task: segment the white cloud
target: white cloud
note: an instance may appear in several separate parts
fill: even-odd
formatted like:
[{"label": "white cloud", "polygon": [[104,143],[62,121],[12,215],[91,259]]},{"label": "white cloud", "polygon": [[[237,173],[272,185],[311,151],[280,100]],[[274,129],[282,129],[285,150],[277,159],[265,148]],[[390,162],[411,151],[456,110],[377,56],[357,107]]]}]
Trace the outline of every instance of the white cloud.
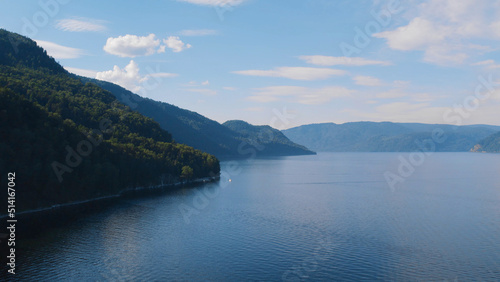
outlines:
[{"label": "white cloud", "polygon": [[385,38],[390,48],[397,50],[409,51],[410,50],[423,50],[430,45],[440,44],[444,41],[446,34],[450,31],[445,28],[436,28],[432,22],[428,20],[417,17],[410,22],[407,26],[404,26],[392,31],[387,31],[375,34],[373,36],[380,38]]},{"label": "white cloud", "polygon": [[98,72],[94,70],[90,70],[77,68],[69,67],[64,67],[66,70],[72,73],[82,76],[86,77],[95,78],[95,77]]},{"label": "white cloud", "polygon": [[56,29],[57,28],[64,31],[77,32],[97,32],[106,30],[106,27],[104,25],[104,21],[100,20],[91,19],[85,18],[74,18],[72,19],[63,19],[58,21],[56,25]]},{"label": "white cloud", "polygon": [[495,61],[490,59],[488,60],[481,61],[473,64],[471,65],[478,66],[482,66],[495,64]]},{"label": "white cloud", "polygon": [[166,39],[163,40],[164,44],[174,52],[180,52],[186,49],[188,49],[192,47],[190,44],[186,44],[180,40],[180,38],[176,36],[171,36]]},{"label": "white cloud", "polygon": [[[411,122],[435,124],[447,124],[442,115],[454,107],[446,107],[432,106],[431,104],[418,102],[417,103],[399,102],[394,102],[376,106],[370,111],[364,111],[357,109],[347,109],[343,111],[350,114],[356,119],[362,120],[381,121],[406,122]],[[480,109],[471,114],[469,118],[463,118],[463,124],[498,124],[498,103],[493,102],[491,103],[485,103],[480,105]]]},{"label": "white cloud", "polygon": [[247,0],[179,0],[177,1],[185,2],[193,4],[209,6],[221,7],[228,6],[236,6],[241,4]]},{"label": "white cloud", "polygon": [[[484,0],[429,0],[425,1],[418,1],[410,2],[407,12],[411,19],[407,24],[396,29],[375,34],[372,36],[386,39],[387,44],[391,49],[403,51],[423,51],[423,59],[427,62],[442,65],[462,64],[469,58],[486,51],[492,50],[491,46],[496,46],[500,36],[500,22],[497,17],[500,13],[500,6],[498,1]],[[484,47],[485,41],[489,45]]]},{"label": "white cloud", "polygon": [[119,85],[131,91],[136,92],[140,91],[141,87],[140,84],[146,81],[147,77],[139,75],[139,68],[137,64],[132,60],[131,60],[129,64],[123,69],[115,65],[112,70],[97,73],[95,78],[101,80],[111,82]]},{"label": "white cloud", "polygon": [[56,59],[69,59],[78,58],[85,54],[85,52],[84,51],[80,49],[63,46],[52,42],[39,40],[35,40],[37,44],[38,45],[46,50],[48,54]]},{"label": "white cloud", "polygon": [[235,91],[238,89],[234,87],[223,87],[224,90],[231,91]]},{"label": "white cloud", "polygon": [[427,93],[421,93],[409,91],[410,85],[410,81],[394,81],[392,84],[392,88],[390,89],[376,94],[375,97],[379,99],[390,99],[405,98],[412,101],[421,102],[428,102],[433,101],[441,97],[437,95],[431,95]]},{"label": "white cloud", "polygon": [[209,85],[210,84],[208,80],[205,81],[201,83],[201,84],[205,86]]},{"label": "white cloud", "polygon": [[[156,38],[155,34],[151,34],[147,36],[139,36],[127,34],[127,35],[114,38],[112,37],[108,38],[106,43],[103,48],[107,53],[115,55],[122,57],[129,57],[144,56],[151,55],[158,52],[158,48],[160,44],[160,40]],[[161,48],[159,51],[161,52]]]},{"label": "white cloud", "polygon": [[166,49],[166,46],[164,45],[160,45],[160,46],[157,51],[157,53],[165,53]]},{"label": "white cloud", "polygon": [[368,60],[363,58],[357,57],[335,57],[329,56],[316,55],[312,56],[299,56],[299,58],[307,63],[316,65],[327,66],[341,65],[352,66],[380,65],[383,66],[391,65],[391,63],[386,61]]},{"label": "white cloud", "polygon": [[492,31],[493,29],[493,34],[496,38],[500,38],[500,20],[495,22],[494,22],[489,25],[491,26],[489,26]]},{"label": "white cloud", "polygon": [[297,80],[320,80],[329,78],[333,76],[345,75],[347,71],[325,68],[320,68],[298,67],[279,67],[272,70],[250,70],[238,71],[232,72],[237,74],[251,76],[278,77],[279,77]]},{"label": "white cloud", "polygon": [[368,86],[381,86],[383,85],[382,81],[381,81],[377,78],[369,76],[354,76],[353,79],[357,85]]},{"label": "white cloud", "polygon": [[466,53],[461,51],[462,48],[455,48],[450,46],[442,45],[430,46],[425,53],[424,60],[428,62],[433,63],[444,65],[449,64],[462,64],[470,56]]},{"label": "white cloud", "polygon": [[490,59],[488,60],[481,61],[473,64],[471,65],[476,66],[481,66],[485,67],[489,69],[493,69],[500,68],[500,64],[497,64],[494,60]]},{"label": "white cloud", "polygon": [[311,88],[295,86],[271,86],[273,87],[268,87],[256,89],[256,91],[253,96],[247,97],[247,100],[264,103],[276,101],[282,98],[287,97],[292,98],[292,101],[297,103],[310,105],[317,104],[322,104],[330,101],[335,98],[348,97],[355,91],[342,87],[334,86],[319,88]]},{"label": "white cloud", "polygon": [[182,31],[178,33],[183,36],[203,36],[216,35],[219,33],[215,30],[207,29],[200,29],[198,30],[182,30]]},{"label": "white cloud", "polygon": [[176,74],[166,73],[153,73],[146,75],[141,75],[139,72],[140,70],[138,65],[132,59],[126,67],[122,69],[115,65],[112,70],[100,72],[98,72],[95,76],[96,79],[102,80],[114,83],[119,85],[129,90],[134,92],[138,92],[142,90],[141,84],[143,84],[152,77],[159,78],[166,78],[178,76]]}]

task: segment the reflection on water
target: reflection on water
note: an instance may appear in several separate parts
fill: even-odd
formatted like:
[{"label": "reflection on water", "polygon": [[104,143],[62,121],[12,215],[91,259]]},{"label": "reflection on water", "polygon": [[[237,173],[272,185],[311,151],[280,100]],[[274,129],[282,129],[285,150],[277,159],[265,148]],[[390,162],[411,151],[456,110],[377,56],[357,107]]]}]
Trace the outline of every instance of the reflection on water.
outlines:
[{"label": "reflection on water", "polygon": [[232,164],[231,183],[223,176],[224,183],[212,183],[207,186],[156,196],[123,199],[109,208],[82,218],[64,227],[50,229],[39,238],[20,240],[17,278],[42,281],[63,279],[93,281],[116,280],[205,280],[218,281],[259,280],[437,280],[441,281],[484,280],[498,281],[500,277],[500,173],[500,155],[449,153],[435,154],[397,189],[392,192],[382,174],[398,165],[398,155],[390,153],[333,153],[308,156],[236,162],[239,171],[234,171],[234,163],[222,163],[222,169],[227,171]]}]

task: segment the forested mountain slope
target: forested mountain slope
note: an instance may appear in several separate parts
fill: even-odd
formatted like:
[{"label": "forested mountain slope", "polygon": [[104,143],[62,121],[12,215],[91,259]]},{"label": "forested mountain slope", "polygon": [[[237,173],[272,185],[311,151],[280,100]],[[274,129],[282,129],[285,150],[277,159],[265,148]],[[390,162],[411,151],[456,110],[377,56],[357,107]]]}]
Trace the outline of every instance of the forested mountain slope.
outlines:
[{"label": "forested mountain slope", "polygon": [[[175,181],[184,178],[203,177],[217,175],[220,169],[218,160],[213,156],[185,145],[172,142],[171,134],[161,128],[157,122],[134,111],[121,103],[109,92],[91,83],[83,83],[68,73],[52,58],[32,40],[4,30],[0,30],[0,134],[0,172],[5,175],[9,172],[16,172],[20,209],[25,210],[115,194],[126,188],[155,184],[161,181]],[[186,175],[182,173],[184,167],[189,167],[193,174]]]}]

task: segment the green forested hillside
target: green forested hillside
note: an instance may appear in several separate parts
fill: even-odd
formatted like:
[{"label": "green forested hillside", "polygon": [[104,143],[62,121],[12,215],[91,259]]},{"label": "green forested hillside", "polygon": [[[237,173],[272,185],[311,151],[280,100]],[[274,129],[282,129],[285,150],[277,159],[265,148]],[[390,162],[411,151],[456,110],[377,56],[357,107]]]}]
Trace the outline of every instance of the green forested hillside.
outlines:
[{"label": "green forested hillside", "polygon": [[[112,83],[84,77],[77,77],[84,82],[91,82],[111,92],[118,100],[144,115],[152,118],[159,123],[162,128],[172,133],[173,137],[176,141],[210,153],[222,158],[232,158],[245,157],[248,155],[242,153],[241,146],[245,145],[243,140],[248,140],[248,136],[244,136],[228,127],[194,112],[166,103],[144,98]],[[251,148],[258,156],[289,155],[312,154],[309,150],[288,140],[285,145],[282,139],[286,136],[281,136],[281,139],[271,140],[266,140],[266,150],[258,150],[261,146]],[[267,128],[263,127],[255,127],[253,139],[256,140],[258,135],[266,135]],[[282,134],[276,133],[276,137]],[[253,146],[258,143],[252,142]]]},{"label": "green forested hillside", "polygon": [[[23,210],[86,199],[117,193],[125,188],[178,180],[187,176],[182,174],[183,170],[194,172],[188,177],[204,177],[218,174],[220,169],[218,160],[213,156],[184,145],[172,142],[171,135],[150,118],[145,117],[122,104],[109,92],[91,83],[85,84],[71,76],[40,48],[27,38],[0,30],[0,48],[3,53],[0,59],[0,171],[4,176],[8,172],[15,172],[19,191],[19,207]],[[12,36],[19,42],[14,49],[11,42]]]},{"label": "green forested hillside", "polygon": [[118,100],[144,115],[152,118],[160,124],[162,128],[173,134],[173,138],[178,142],[186,144],[215,155],[219,157],[230,156],[236,154],[236,149],[239,143],[236,133],[221,125],[215,121],[209,119],[197,113],[177,107],[173,105],[144,98],[112,83],[83,77],[78,78],[84,82],[91,82],[111,92]]}]

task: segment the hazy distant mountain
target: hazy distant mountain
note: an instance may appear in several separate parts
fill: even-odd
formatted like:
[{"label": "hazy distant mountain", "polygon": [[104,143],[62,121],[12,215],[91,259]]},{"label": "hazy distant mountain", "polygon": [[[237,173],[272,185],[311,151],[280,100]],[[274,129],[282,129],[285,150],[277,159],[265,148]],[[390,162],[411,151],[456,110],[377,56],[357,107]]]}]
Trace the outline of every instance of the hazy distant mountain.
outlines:
[{"label": "hazy distant mountain", "polygon": [[[232,120],[224,123],[223,125],[232,130],[240,134],[238,139],[252,146],[264,155],[300,155],[315,154],[303,146],[296,144],[291,141],[280,131],[269,126],[255,126],[240,120]],[[245,149],[240,147],[240,151]]]},{"label": "hazy distant mountain", "polygon": [[[289,155],[311,154],[312,152],[303,147],[293,143],[284,136],[280,132],[269,127],[256,127],[251,131],[255,136],[242,135],[238,130],[234,131],[230,127],[224,126],[195,112],[180,108],[170,104],[142,97],[117,85],[112,83],[84,77],[77,77],[84,82],[91,82],[109,91],[119,100],[123,103],[128,105],[134,110],[148,117],[152,118],[159,123],[161,127],[171,133],[175,141],[188,145],[200,150],[211,153],[220,158],[247,157],[242,142],[246,141],[250,144],[256,145],[257,135],[266,136],[269,130],[273,130],[276,136],[275,140],[266,140],[266,150],[255,150],[258,156]],[[263,130],[262,134],[259,132]]]},{"label": "hazy distant mountain", "polygon": [[493,134],[478,142],[471,150],[471,151],[476,152],[482,152],[499,153],[500,151],[500,132],[498,132]]},{"label": "hazy distant mountain", "polygon": [[500,130],[500,126],[480,125],[460,126],[412,123],[370,122],[351,122],[353,123],[338,124],[330,123],[305,125],[282,131],[291,141],[303,145],[312,150],[317,151],[344,152],[394,152],[415,151],[420,149],[419,144],[425,140],[432,140],[432,134],[433,130],[439,130],[443,133],[444,143],[434,142],[436,146],[436,151],[457,152],[464,151],[468,151],[482,139]]}]

